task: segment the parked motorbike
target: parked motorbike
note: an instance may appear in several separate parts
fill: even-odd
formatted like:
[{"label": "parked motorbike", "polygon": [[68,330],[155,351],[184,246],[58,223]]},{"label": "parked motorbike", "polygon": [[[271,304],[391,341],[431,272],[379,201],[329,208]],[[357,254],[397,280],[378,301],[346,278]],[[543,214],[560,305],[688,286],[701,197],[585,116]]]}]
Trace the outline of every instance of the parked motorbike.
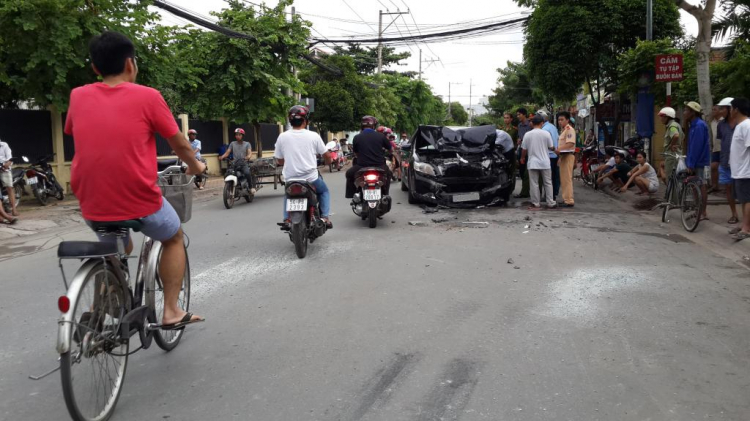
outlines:
[{"label": "parked motorbike", "polygon": [[303,258],[306,256],[308,243],[312,243],[318,238],[325,234],[327,230],[325,221],[321,219],[320,206],[315,189],[310,183],[303,179],[291,179],[286,181],[286,208],[291,222],[288,232],[291,240],[294,244],[296,253],[299,258]]},{"label": "parked motorbike", "polygon": [[624,142],[623,148],[625,152],[626,159],[629,165],[633,166],[637,165],[637,154],[644,150],[644,141],[639,137],[632,137]]},{"label": "parked motorbike", "polygon": [[[206,167],[203,173],[194,176],[194,183],[196,188],[200,188],[205,187],[208,179],[208,168],[207,161],[201,157],[200,161],[204,163]],[[187,164],[182,161],[181,159],[177,159],[175,165],[178,165],[184,168],[187,168]]]},{"label": "parked motorbike", "polygon": [[244,175],[241,170],[242,165],[246,162],[242,158],[229,162],[225,176],[225,184],[223,192],[223,201],[226,208],[231,209],[234,205],[235,201],[242,197],[249,203],[253,201],[255,193],[253,189],[257,190],[257,186],[250,186],[250,180],[246,180]]},{"label": "parked motorbike", "polygon": [[30,167],[26,171],[27,184],[30,186],[33,193],[42,206],[46,206],[48,202],[48,197],[52,196],[59,200],[64,200],[64,190],[57,180],[48,161],[52,159],[55,154],[51,154],[43,157],[39,159]]},{"label": "parked motorbike", "polygon": [[370,228],[376,228],[378,219],[390,211],[392,202],[390,196],[381,194],[381,189],[384,184],[384,180],[388,175],[383,169],[375,167],[369,167],[359,170],[355,176],[355,183],[357,190],[351,203],[353,212],[364,220],[368,220],[368,224]]},{"label": "parked motorbike", "polygon": [[[24,168],[13,167],[12,170],[13,187],[16,204],[18,204],[24,191],[24,187],[26,183],[24,178],[25,172]],[[11,213],[10,198],[5,187],[0,180],[0,200],[5,211],[5,212]],[[28,163],[29,159],[25,156],[20,158],[16,157],[11,158],[11,162],[14,164],[24,163]]]}]

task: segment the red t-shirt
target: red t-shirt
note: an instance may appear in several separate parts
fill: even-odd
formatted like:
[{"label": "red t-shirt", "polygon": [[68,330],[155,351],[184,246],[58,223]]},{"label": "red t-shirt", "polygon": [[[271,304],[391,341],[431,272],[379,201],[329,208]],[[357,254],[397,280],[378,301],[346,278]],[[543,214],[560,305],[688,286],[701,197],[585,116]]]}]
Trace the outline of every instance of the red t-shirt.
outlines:
[{"label": "red t-shirt", "polygon": [[101,83],[94,83],[72,90],[64,133],[74,136],[75,152],[71,170],[71,186],[74,194],[79,199],[83,218],[94,221],[116,221],[141,218],[157,212],[162,207],[162,194],[156,183],[157,177],[156,142],[154,133],[158,133],[165,138],[170,138],[180,132],[176,122],[164,99],[157,90],[132,83],[122,83],[114,87]]}]

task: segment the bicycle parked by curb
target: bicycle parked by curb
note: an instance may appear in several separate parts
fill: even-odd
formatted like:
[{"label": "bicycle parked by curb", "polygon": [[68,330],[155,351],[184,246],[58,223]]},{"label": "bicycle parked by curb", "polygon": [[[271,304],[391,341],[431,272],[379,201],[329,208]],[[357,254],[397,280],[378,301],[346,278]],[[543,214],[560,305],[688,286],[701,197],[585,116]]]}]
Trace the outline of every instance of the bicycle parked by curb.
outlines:
[{"label": "bicycle parked by curb", "polygon": [[669,176],[667,183],[667,187],[663,203],[657,206],[662,208],[662,222],[666,223],[670,221],[668,215],[670,209],[675,209],[679,208],[681,211],[681,221],[684,228],[689,232],[695,232],[700,221],[702,202],[707,199],[701,196],[701,188],[703,181],[700,177],[689,175],[686,169],[678,171],[678,168],[685,168],[684,160],[687,156],[674,153],[662,153],[662,156],[676,158],[679,163]]},{"label": "bicycle parked by curb", "polygon": [[[92,228],[100,234],[118,237],[117,242],[62,242],[58,249],[59,264],[67,291],[57,302],[62,315],[58,322],[57,351],[60,355],[58,368],[32,379],[39,380],[60,369],[65,402],[72,419],[79,421],[102,421],[111,418],[122,389],[129,355],[151,346],[152,338],[161,349],[169,352],[178,345],[185,329],[161,330],[164,305],[163,284],[157,271],[163,244],[148,237],[144,238],[135,279],[132,283],[127,268],[127,259],[132,258],[125,251],[129,230],[139,232],[143,222],[139,220],[112,222],[92,222]],[[159,173],[158,184],[164,196],[176,210],[182,222],[186,222],[191,218],[193,177],[183,174],[180,166],[173,166]],[[188,312],[190,300],[190,274],[186,240],[186,267],[178,302],[179,307]],[[68,285],[62,263],[66,259],[86,260]],[[137,335],[142,343],[137,349],[130,351],[131,339]]]}]

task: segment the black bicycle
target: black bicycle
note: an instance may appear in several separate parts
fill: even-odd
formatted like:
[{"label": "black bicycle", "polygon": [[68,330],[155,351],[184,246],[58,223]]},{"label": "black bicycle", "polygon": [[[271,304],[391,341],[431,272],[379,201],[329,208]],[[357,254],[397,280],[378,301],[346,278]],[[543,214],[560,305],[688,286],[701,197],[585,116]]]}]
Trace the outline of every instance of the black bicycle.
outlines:
[{"label": "black bicycle", "polygon": [[[701,214],[702,204],[704,199],[701,193],[701,187],[704,181],[699,177],[689,175],[686,170],[678,172],[676,168],[669,177],[667,181],[667,187],[663,203],[657,206],[662,207],[662,222],[669,223],[668,211],[673,208],[679,208],[681,211],[681,219],[683,227],[690,233],[696,230],[701,219]],[[661,153],[666,157],[673,157],[679,161],[684,161],[685,156],[674,153]]]},{"label": "black bicycle", "polygon": [[[168,352],[176,347],[184,333],[183,329],[161,330],[164,300],[163,286],[158,269],[163,244],[148,237],[144,238],[138,264],[137,275],[132,287],[127,267],[128,256],[125,251],[125,240],[130,230],[140,231],[142,224],[140,219],[116,222],[93,223],[92,228],[100,234],[117,237],[117,242],[62,242],[57,250],[67,294],[58,299],[59,310],[63,313],[58,323],[57,351],[60,355],[60,369],[64,398],[71,417],[78,421],[102,421],[110,418],[121,393],[129,355],[141,349],[149,348],[153,339],[160,348]],[[159,184],[167,199],[173,198],[176,191],[190,202],[194,179],[180,173],[180,166],[175,166],[160,173]],[[189,311],[190,295],[190,274],[186,240],[186,265],[178,306],[185,311]],[[80,259],[85,261],[68,285],[62,265],[63,259]],[[189,220],[190,210],[185,211],[183,202],[182,213],[179,204],[175,208],[183,221]],[[137,349],[130,351],[131,339],[137,335],[142,343]]]}]

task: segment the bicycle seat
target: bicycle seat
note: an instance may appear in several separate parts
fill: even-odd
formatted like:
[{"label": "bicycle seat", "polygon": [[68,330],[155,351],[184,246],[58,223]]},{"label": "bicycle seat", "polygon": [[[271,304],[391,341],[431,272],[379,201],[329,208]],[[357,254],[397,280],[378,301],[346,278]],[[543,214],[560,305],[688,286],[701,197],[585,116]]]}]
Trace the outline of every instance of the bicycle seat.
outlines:
[{"label": "bicycle seat", "polygon": [[61,242],[58,247],[58,258],[74,258],[97,257],[101,257],[115,255],[118,253],[117,244],[112,242],[98,242],[76,241],[67,241],[65,242]]},{"label": "bicycle seat", "polygon": [[94,231],[108,233],[116,233],[122,230],[131,229],[136,232],[140,232],[143,225],[142,220],[138,219],[133,220],[117,221],[100,222],[90,221],[91,227]]}]

